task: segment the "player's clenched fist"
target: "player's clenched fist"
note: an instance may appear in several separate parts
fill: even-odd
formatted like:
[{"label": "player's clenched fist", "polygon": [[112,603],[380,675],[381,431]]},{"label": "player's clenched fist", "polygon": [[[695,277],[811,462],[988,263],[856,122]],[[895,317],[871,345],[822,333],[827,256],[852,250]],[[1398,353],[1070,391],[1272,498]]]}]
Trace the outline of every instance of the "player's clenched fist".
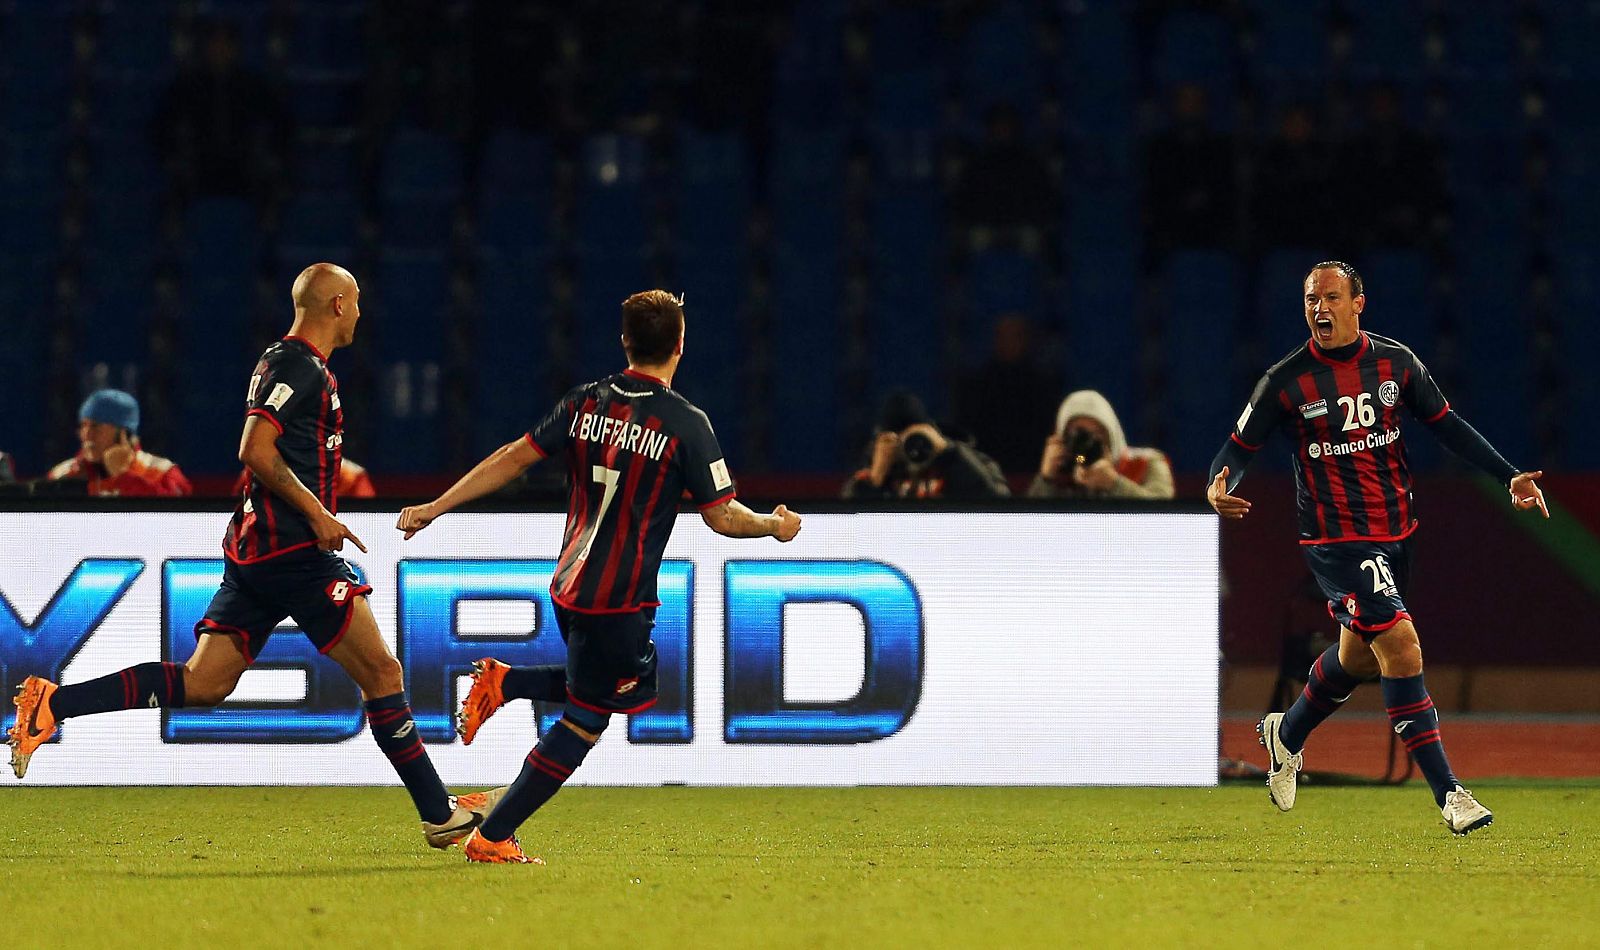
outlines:
[{"label": "player's clenched fist", "polygon": [[1248,512],[1252,504],[1244,499],[1229,494],[1226,488],[1229,468],[1225,465],[1207,488],[1207,500],[1221,517],[1237,520],[1242,519]]},{"label": "player's clenched fist", "polygon": [[436,517],[430,504],[407,507],[403,509],[397,521],[396,528],[404,533],[404,539],[408,540],[431,523]]},{"label": "player's clenched fist", "polygon": [[774,535],[781,543],[791,541],[800,531],[802,519],[799,515],[791,511],[785,506],[780,504],[773,511],[771,515],[779,521]]}]

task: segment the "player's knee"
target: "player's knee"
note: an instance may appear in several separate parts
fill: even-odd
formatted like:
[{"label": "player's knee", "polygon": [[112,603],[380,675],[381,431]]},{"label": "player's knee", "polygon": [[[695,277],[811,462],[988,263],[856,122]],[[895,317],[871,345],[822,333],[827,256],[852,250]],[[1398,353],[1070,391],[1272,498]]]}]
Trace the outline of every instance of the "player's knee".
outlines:
[{"label": "player's knee", "polygon": [[207,675],[189,668],[184,679],[184,706],[189,707],[213,707],[224,701],[233,691],[237,683],[238,677]]},{"label": "player's knee", "polygon": [[592,742],[597,740],[607,727],[611,718],[610,714],[586,709],[569,702],[564,707],[563,722],[584,738]]},{"label": "player's knee", "polygon": [[404,678],[403,669],[398,659],[385,652],[381,657],[373,658],[363,676],[364,683],[360,684],[369,697],[389,696],[404,691]]}]

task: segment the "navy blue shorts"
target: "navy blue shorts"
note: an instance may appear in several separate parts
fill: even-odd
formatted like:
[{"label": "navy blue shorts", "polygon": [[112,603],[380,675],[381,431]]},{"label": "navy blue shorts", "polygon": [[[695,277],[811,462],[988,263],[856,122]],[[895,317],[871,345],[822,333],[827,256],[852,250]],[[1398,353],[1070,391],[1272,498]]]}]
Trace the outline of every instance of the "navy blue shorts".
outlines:
[{"label": "navy blue shorts", "polygon": [[203,618],[195,625],[195,637],[210,633],[237,634],[248,659],[253,662],[283,619],[291,617],[318,651],[325,654],[337,644],[349,627],[357,598],[372,592],[342,557],[315,547],[248,564],[226,560],[223,580]]},{"label": "navy blue shorts", "polygon": [[1363,636],[1370,638],[1391,628],[1402,619],[1411,619],[1404,602],[1411,566],[1411,545],[1409,539],[1391,542],[1356,541],[1304,546],[1305,558],[1329,603],[1329,613],[1342,625]]},{"label": "navy blue shorts", "polygon": [[629,613],[590,614],[577,612],[557,605],[555,611],[562,639],[567,646],[567,678],[569,699],[579,706],[596,712],[628,714],[641,712],[655,704],[658,697],[658,663],[656,649],[651,637],[656,609],[652,607]]}]

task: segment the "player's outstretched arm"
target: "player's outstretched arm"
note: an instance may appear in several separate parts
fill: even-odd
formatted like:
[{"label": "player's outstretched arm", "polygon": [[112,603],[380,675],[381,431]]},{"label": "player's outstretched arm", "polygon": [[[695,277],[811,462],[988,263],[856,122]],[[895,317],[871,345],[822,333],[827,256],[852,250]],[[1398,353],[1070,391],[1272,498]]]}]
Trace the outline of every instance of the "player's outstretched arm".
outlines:
[{"label": "player's outstretched arm", "polygon": [[500,489],[542,458],[543,454],[526,438],[520,438],[503,446],[479,463],[445,492],[432,502],[403,509],[396,526],[408,540],[438,517],[464,504]]},{"label": "player's outstretched arm", "polygon": [[324,550],[340,551],[346,538],[364,553],[368,550],[357,536],[331,514],[314,494],[301,482],[276,448],[279,432],[271,423],[265,422],[257,415],[249,415],[244,426],[238,457],[257,479],[272,492],[287,501],[306,516],[317,537],[317,546]]},{"label": "player's outstretched arm", "polygon": [[800,532],[802,518],[780,504],[768,515],[757,514],[735,498],[702,511],[703,521],[714,531],[727,537],[746,538],[773,536],[783,543],[791,540]]}]

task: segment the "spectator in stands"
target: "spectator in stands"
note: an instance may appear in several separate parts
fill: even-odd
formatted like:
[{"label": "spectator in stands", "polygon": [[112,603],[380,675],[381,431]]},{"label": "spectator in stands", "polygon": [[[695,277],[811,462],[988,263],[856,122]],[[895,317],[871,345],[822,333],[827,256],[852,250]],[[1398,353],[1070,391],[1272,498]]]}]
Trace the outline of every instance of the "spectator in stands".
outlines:
[{"label": "spectator in stands", "polygon": [[[1252,233],[1267,247],[1297,246],[1307,241],[1307,221],[1318,221],[1316,241],[1334,246],[1343,245],[1351,236],[1343,232],[1344,215],[1338,213],[1337,195],[1327,185],[1338,180],[1342,172],[1332,143],[1318,135],[1310,107],[1297,102],[1283,110],[1275,136],[1269,139],[1254,165],[1255,175],[1252,196]],[[1337,224],[1340,230],[1330,234],[1325,228]]]},{"label": "spectator in stands", "polygon": [[14,484],[16,480],[15,468],[12,456],[4,452],[0,452],[0,485],[7,485]]},{"label": "spectator in stands", "polygon": [[1147,141],[1143,219],[1151,250],[1158,258],[1174,248],[1210,248],[1231,246],[1237,233],[1236,151],[1231,140],[1212,131],[1209,124],[1209,103],[1203,86],[1185,83],[1174,90],[1170,127]]},{"label": "spectator in stands", "polygon": [[120,390],[102,389],[90,394],[80,408],[78,434],[81,447],[77,456],[57,464],[46,477],[53,482],[69,479],[85,481],[89,495],[154,496],[179,496],[192,494],[192,487],[182,471],[173,461],[142,450],[137,433],[140,420],[139,405],[132,395]]},{"label": "spectator in stands", "polygon": [[966,232],[970,247],[982,248],[998,242],[1036,249],[1061,216],[1060,197],[1045,157],[1023,138],[1021,121],[1013,107],[998,103],[988,111],[984,139],[963,164],[953,188],[952,209],[954,220]]},{"label": "spectator in stands", "polygon": [[1029,498],[1081,498],[1170,499],[1175,496],[1171,467],[1164,453],[1154,448],[1128,446],[1119,420],[1109,401],[1097,391],[1081,390],[1067,395],[1058,408],[1055,431],[1047,438],[1038,473],[1028,491]]},{"label": "spectator in stands", "polygon": [[876,434],[869,450],[869,463],[844,485],[843,498],[936,498],[968,500],[1009,496],[1010,492],[998,465],[970,443],[944,435],[928,414],[920,398],[903,390],[890,393],[882,406]]},{"label": "spectator in stands", "polygon": [[1031,324],[1021,313],[1009,313],[996,322],[993,354],[984,364],[959,382],[956,392],[955,421],[991,454],[1005,472],[1029,472],[1037,457],[1033,456],[1037,433],[1049,429],[1054,416],[1048,402],[1061,389],[1059,376],[1040,365]]},{"label": "spectator in stands", "polygon": [[1379,84],[1367,96],[1365,129],[1349,143],[1336,180],[1342,184],[1341,219],[1360,223],[1365,233],[1358,236],[1364,246],[1415,247],[1443,236],[1447,229],[1448,204],[1444,187],[1446,179],[1438,141],[1408,125],[1402,115],[1399,96],[1392,86]]},{"label": "spectator in stands", "polygon": [[277,89],[262,75],[244,67],[239,58],[239,42],[235,26],[218,21],[205,28],[200,62],[181,71],[164,93],[154,121],[154,139],[179,201],[199,196],[240,196],[264,203],[276,198],[282,186],[287,152],[293,131],[291,118]]}]

